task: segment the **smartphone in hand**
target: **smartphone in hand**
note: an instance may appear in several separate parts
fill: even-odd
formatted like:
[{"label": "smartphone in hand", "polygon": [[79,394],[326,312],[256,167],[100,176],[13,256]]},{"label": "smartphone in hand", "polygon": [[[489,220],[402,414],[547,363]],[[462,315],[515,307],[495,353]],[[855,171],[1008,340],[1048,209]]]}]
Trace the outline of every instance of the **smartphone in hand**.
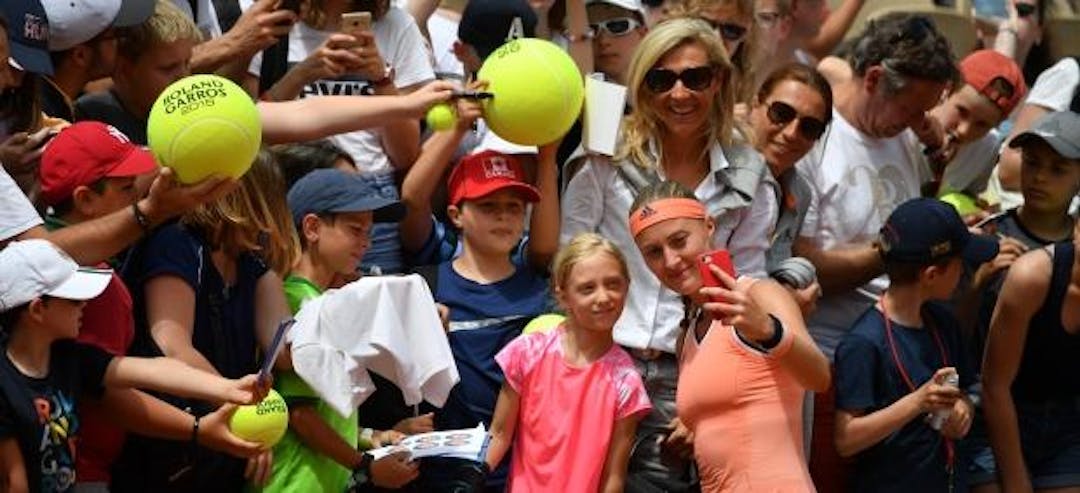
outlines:
[{"label": "smartphone in hand", "polygon": [[[371,31],[372,23],[372,16],[371,12],[362,11],[358,12],[346,12],[341,15],[340,26],[340,32],[351,35],[360,40],[362,33],[367,33]],[[359,40],[355,46],[363,46],[365,43]]]},{"label": "smartphone in hand", "polygon": [[[736,273],[731,258],[730,253],[724,249],[720,249],[702,255],[698,260],[698,267],[704,287],[723,287],[724,285],[716,275],[712,272],[711,265],[715,265],[732,277],[736,278]],[[723,302],[722,298],[713,300]]]}]

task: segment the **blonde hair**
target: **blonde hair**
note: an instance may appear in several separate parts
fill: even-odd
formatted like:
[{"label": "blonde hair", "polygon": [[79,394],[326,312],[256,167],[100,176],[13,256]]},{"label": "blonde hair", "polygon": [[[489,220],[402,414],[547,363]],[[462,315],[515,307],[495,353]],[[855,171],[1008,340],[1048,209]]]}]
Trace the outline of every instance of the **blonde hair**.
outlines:
[{"label": "blonde hair", "polygon": [[282,274],[290,271],[300,255],[299,241],[286,202],[286,192],[281,171],[268,151],[261,149],[252,166],[240,180],[239,186],[227,195],[216,201],[199,207],[183,216],[181,223],[199,230],[213,247],[222,249],[230,257],[246,252],[257,252],[272,270]]},{"label": "blonde hair", "polygon": [[[729,83],[732,67],[719,37],[709,24],[698,18],[677,18],[663,22],[652,28],[636,49],[630,63],[628,74],[628,84],[633,112],[624,119],[622,141],[615,160],[628,159],[636,165],[647,168],[656,167],[656,163],[650,155],[648,147],[650,139],[659,134],[658,117],[649,100],[652,94],[643,84],[646,73],[671,51],[684,45],[697,44],[704,48],[710,63],[718,69],[719,85],[716,98],[712,102],[709,114],[707,137],[709,142],[718,142],[723,146],[731,145],[733,138],[734,87]],[[707,153],[710,146],[706,145],[702,152]]]},{"label": "blonde hair", "polygon": [[[736,53],[727,53],[734,68],[731,82],[735,87],[736,102],[749,102],[755,89],[756,72],[755,55],[759,52],[760,34],[755,17],[755,0],[682,0],[665,9],[665,14],[670,18],[688,17],[697,18],[703,18],[703,14],[710,9],[718,7],[734,8],[737,16],[749,18],[750,22],[747,33]],[[790,7],[790,0],[786,3]]]},{"label": "blonde hair", "polygon": [[616,260],[620,267],[621,274],[629,282],[630,278],[629,271],[625,257],[617,247],[609,240],[595,233],[586,232],[576,235],[564,246],[557,253],[552,263],[551,278],[553,290],[558,291],[563,288],[574,267],[584,259],[598,253],[606,253]]},{"label": "blonde hair", "polygon": [[151,48],[160,44],[172,43],[182,40],[190,40],[198,43],[203,40],[202,34],[194,22],[182,11],[169,0],[157,0],[154,12],[151,17],[141,24],[127,28],[120,29],[118,33],[118,54],[130,60],[136,60]]}]

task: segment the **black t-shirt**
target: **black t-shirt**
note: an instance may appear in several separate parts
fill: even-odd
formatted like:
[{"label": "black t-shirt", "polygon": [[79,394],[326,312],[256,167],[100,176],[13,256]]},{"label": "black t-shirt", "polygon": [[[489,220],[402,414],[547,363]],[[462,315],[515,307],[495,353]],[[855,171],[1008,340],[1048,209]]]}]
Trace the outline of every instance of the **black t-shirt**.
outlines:
[{"label": "black t-shirt", "polygon": [[6,341],[0,347],[5,350],[5,356],[0,359],[0,438],[16,438],[25,465],[30,492],[47,493],[71,491],[75,483],[75,444],[79,430],[79,421],[76,411],[76,400],[82,392],[99,397],[103,392],[104,374],[113,356],[94,346],[68,340],[55,342],[51,349],[49,374],[44,378],[35,378],[25,375],[17,369],[6,355]]},{"label": "black t-shirt", "polygon": [[[941,434],[929,426],[922,417],[918,417],[877,443],[857,454],[853,490],[863,492],[939,492],[964,490],[963,467],[955,467],[954,490],[949,489],[945,445]],[[888,407],[912,391],[902,377],[886,332],[882,312],[872,307],[859,318],[835,351],[836,409],[872,413]],[[924,323],[929,316],[933,321],[929,327],[913,328],[892,322],[892,334],[897,357],[916,389],[930,379],[939,368],[950,366],[957,368],[961,388],[966,389],[974,382],[974,375],[967,352],[962,348],[957,322],[947,308],[937,303],[926,303],[923,312]],[[937,330],[945,353],[945,362],[931,329]],[[953,464],[964,464],[958,456]],[[958,454],[963,447],[956,446]]]},{"label": "black t-shirt", "polygon": [[143,146],[147,146],[146,120],[136,117],[121,104],[113,91],[109,91],[84,95],[75,102],[74,109],[74,116],[76,121],[92,120],[109,124],[123,132],[133,143]]}]

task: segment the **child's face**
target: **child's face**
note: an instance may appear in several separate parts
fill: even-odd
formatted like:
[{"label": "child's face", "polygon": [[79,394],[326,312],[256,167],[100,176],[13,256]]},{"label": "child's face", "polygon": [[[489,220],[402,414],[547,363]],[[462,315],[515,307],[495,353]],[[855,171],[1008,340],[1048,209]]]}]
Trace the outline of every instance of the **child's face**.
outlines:
[{"label": "child's face", "polygon": [[660,222],[647,228],[636,237],[635,241],[650,271],[667,287],[682,295],[690,295],[696,293],[702,286],[702,280],[697,265],[697,258],[709,251],[713,227],[712,222],[698,219],[680,218]]},{"label": "child's face", "polygon": [[526,202],[515,191],[503,189],[479,198],[465,201],[459,206],[451,206],[448,211],[451,219],[461,231],[468,247],[483,249],[494,254],[509,254],[521,240],[525,222]]},{"label": "child's face", "polygon": [[85,301],[76,301],[57,298],[40,298],[31,302],[39,305],[31,308],[31,312],[37,315],[40,325],[46,329],[58,339],[72,339],[78,336]]},{"label": "child's face", "polygon": [[610,253],[598,252],[581,259],[572,267],[568,276],[556,290],[556,294],[567,315],[573,322],[574,326],[580,329],[610,332],[623,311],[629,280],[624,276],[619,262]]},{"label": "child's face", "polygon": [[966,144],[981,138],[1000,123],[1005,116],[997,106],[970,85],[964,85],[961,89],[952,94],[946,101],[932,110],[932,114],[939,120],[945,129],[955,133],[958,144]]},{"label": "child's face", "polygon": [[1066,159],[1056,152],[1046,143],[1040,139],[1027,144],[1022,150],[1021,187],[1024,198],[1024,207],[1036,211],[1049,214],[1066,214],[1073,198],[1080,190],[1080,161]]},{"label": "child's face", "polygon": [[333,269],[335,273],[347,276],[354,273],[370,243],[370,234],[373,222],[373,212],[353,212],[336,214],[332,221],[317,219],[317,240],[314,247],[320,260]]},{"label": "child's face", "polygon": [[85,200],[80,201],[79,207],[82,214],[90,219],[104,216],[130,206],[135,202],[138,196],[135,177],[118,177],[116,178],[105,178],[105,187],[100,194],[89,188]]},{"label": "child's face", "polygon": [[132,110],[139,111],[145,107],[146,112],[168,85],[190,74],[190,61],[195,44],[194,40],[181,39],[171,43],[159,43],[149,49],[134,61],[123,56],[118,56],[115,77],[125,80],[124,88],[131,94],[124,94],[130,103],[137,107]]}]

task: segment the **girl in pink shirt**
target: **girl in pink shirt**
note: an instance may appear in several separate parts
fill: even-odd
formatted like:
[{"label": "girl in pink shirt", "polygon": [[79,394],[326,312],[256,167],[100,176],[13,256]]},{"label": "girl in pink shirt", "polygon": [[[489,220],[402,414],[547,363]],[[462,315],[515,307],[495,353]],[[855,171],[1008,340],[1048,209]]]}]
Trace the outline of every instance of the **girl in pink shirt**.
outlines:
[{"label": "girl in pink shirt", "polygon": [[577,236],[557,254],[553,264],[553,292],[566,313],[566,321],[550,332],[524,335],[511,342],[495,358],[506,374],[491,426],[491,438],[486,461],[490,468],[497,466],[513,443],[509,492],[622,492],[626,469],[638,421],[652,408],[630,356],[612,341],[612,330],[623,309],[629,281],[626,263],[621,253],[607,240],[589,232]]},{"label": "girl in pink shirt", "polygon": [[687,311],[683,324],[685,333],[679,347],[680,369],[676,400],[679,417],[694,435],[694,453],[704,492],[814,492],[802,447],[802,399],[804,390],[823,391],[830,385],[829,363],[807,334],[798,305],[784,287],[768,279],[732,278],[714,264],[710,268],[721,287],[705,287],[697,260],[712,249],[714,221],[693,194],[677,182],[662,182],[642,189],[631,209],[630,229],[648,267],[665,286],[684,296]]}]

